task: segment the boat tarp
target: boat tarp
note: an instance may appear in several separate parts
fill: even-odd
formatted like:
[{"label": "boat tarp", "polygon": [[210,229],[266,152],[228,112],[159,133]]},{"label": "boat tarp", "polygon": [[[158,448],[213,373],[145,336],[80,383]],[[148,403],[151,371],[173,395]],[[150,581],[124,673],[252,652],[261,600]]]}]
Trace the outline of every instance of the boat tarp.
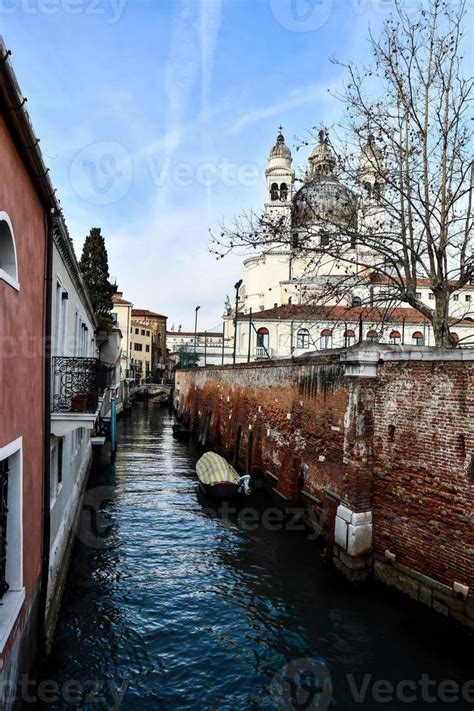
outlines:
[{"label": "boat tarp", "polygon": [[208,485],[212,485],[226,482],[235,484],[239,484],[240,478],[234,468],[221,456],[213,452],[206,452],[199,460],[196,465],[196,470],[198,477],[202,484]]}]

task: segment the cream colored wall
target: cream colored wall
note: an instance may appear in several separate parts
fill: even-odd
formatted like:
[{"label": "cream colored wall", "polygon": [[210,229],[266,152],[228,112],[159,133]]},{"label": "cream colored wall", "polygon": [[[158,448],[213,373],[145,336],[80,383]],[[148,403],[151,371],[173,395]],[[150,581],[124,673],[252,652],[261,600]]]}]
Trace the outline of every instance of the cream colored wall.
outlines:
[{"label": "cream colored wall", "polygon": [[114,304],[112,312],[117,315],[117,325],[122,334],[122,340],[121,371],[122,369],[121,377],[124,378],[127,371],[129,370],[130,334],[131,316],[132,304],[125,305],[123,304]]},{"label": "cream colored wall", "polygon": [[[130,357],[141,363],[141,379],[146,378],[151,375],[152,367],[152,333],[151,329],[138,322],[132,320],[130,330]],[[142,350],[136,350],[135,347],[136,343],[142,346]]]}]

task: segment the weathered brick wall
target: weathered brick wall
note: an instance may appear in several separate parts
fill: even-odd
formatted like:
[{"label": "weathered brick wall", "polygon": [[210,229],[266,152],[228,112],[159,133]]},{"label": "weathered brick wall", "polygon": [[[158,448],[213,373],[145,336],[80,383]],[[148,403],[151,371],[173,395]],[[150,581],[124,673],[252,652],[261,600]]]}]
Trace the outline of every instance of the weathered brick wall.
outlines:
[{"label": "weathered brick wall", "polygon": [[474,446],[474,363],[452,362],[388,362],[379,368],[374,404],[373,471],[373,487],[372,504],[374,523],[374,550],[382,555],[387,548],[396,554],[396,562],[432,577],[451,588],[455,580],[468,585],[474,591],[474,518],[473,500],[474,478],[470,472]]},{"label": "weathered brick wall", "polygon": [[[177,374],[176,395],[187,420],[197,430],[205,420],[206,413],[210,412],[209,441],[228,455],[233,453],[240,426],[241,434],[238,455],[243,468],[249,466],[269,471],[278,476],[277,490],[292,500],[298,497],[304,480],[304,489],[315,495],[321,502],[317,512],[324,522],[334,518],[334,497],[342,495],[343,467],[344,416],[347,406],[347,379],[337,357],[327,357],[315,363],[298,365],[286,363],[201,369],[194,371],[182,371]],[[251,453],[249,458],[249,438],[251,438]]]}]

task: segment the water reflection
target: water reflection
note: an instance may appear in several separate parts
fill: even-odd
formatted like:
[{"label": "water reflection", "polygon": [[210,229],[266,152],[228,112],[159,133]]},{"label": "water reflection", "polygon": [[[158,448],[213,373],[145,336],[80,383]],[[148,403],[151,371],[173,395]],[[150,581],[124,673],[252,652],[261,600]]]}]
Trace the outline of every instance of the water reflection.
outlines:
[{"label": "water reflection", "polygon": [[[104,509],[110,530],[105,547],[96,547],[77,541],[62,612],[45,678],[56,680],[62,688],[67,680],[99,680],[107,694],[101,702],[93,698],[78,705],[82,709],[120,708],[129,711],[164,709],[271,709],[280,707],[272,694],[274,675],[289,661],[308,658],[329,671],[333,688],[332,702],[321,696],[306,708],[381,709],[372,692],[373,680],[418,680],[423,672],[435,679],[465,680],[469,672],[467,647],[458,635],[451,636],[442,621],[396,594],[379,588],[352,589],[325,564],[322,541],[309,541],[302,532],[270,531],[260,525],[254,530],[242,530],[236,514],[224,518],[213,515],[213,503],[199,498],[193,468],[197,456],[191,445],[172,440],[170,415],[152,405],[135,407],[132,418],[120,421],[120,443],[115,465],[96,466],[90,487],[109,487],[109,498]],[[346,675],[353,674],[358,689],[367,673],[371,675],[364,701],[357,704]],[[119,689],[123,681],[129,685],[124,697],[115,702],[107,683]],[[412,708],[445,708],[443,703],[427,703],[418,697]],[[44,707],[50,709],[70,708],[63,699]],[[296,708],[286,696],[280,708]],[[255,502],[260,511],[266,504],[260,499]],[[461,701],[455,708],[473,708]],[[400,709],[396,700],[386,708]]]}]

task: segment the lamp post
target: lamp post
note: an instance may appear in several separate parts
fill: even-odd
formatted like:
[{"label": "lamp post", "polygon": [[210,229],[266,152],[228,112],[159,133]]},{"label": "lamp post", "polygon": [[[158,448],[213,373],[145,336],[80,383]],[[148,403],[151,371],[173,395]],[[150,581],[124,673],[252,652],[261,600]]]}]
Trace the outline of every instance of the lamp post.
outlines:
[{"label": "lamp post", "polygon": [[195,309],[195,313],[194,342],[194,350],[195,362],[196,362],[197,342],[197,332],[198,312],[201,306],[196,306]]},{"label": "lamp post", "polygon": [[243,281],[241,278],[234,286],[236,293],[235,311],[234,326],[234,333],[233,356],[233,365],[236,361],[236,351],[237,325],[237,321],[239,301],[239,291]]}]

